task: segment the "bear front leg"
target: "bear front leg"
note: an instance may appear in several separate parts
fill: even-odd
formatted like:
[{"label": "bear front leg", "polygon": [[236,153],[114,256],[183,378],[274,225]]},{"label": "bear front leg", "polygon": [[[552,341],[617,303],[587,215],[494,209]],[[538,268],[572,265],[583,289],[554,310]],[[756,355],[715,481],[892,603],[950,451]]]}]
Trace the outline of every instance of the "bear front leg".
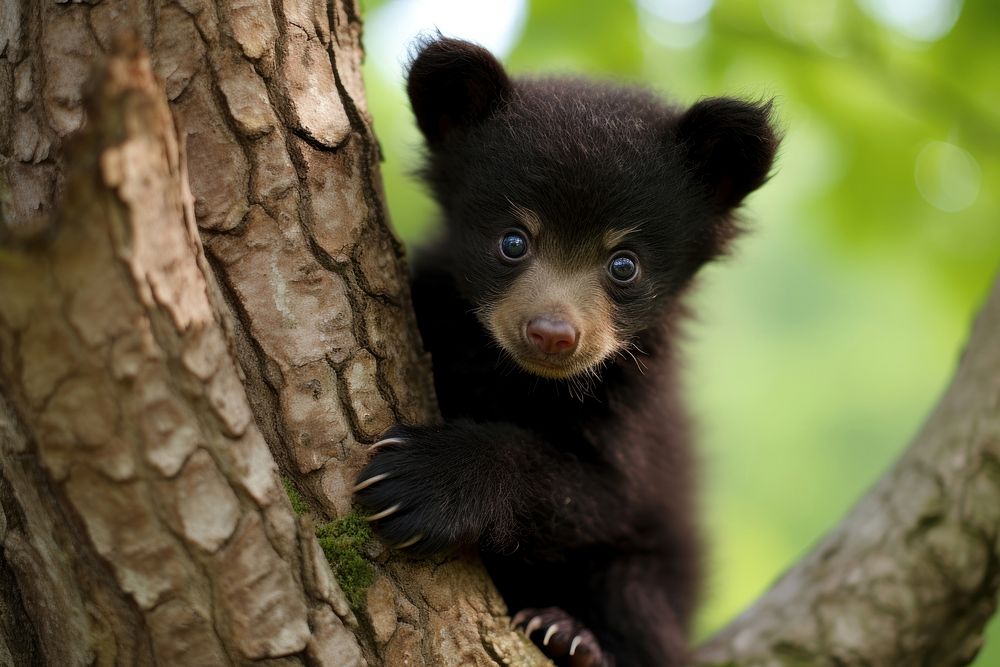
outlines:
[{"label": "bear front leg", "polygon": [[388,546],[419,555],[439,553],[486,539],[501,539],[510,529],[512,508],[508,498],[515,472],[509,461],[511,445],[506,444],[513,435],[496,426],[459,422],[432,426],[398,426],[392,429],[374,446],[372,459],[359,475],[354,496],[376,533]]},{"label": "bear front leg", "polygon": [[477,543],[487,550],[502,552],[518,548],[560,552],[578,546],[615,540],[629,526],[628,511],[622,505],[615,472],[603,463],[581,461],[580,446],[570,455],[527,430],[505,423],[477,423],[457,421],[439,425],[394,427],[377,444],[370,463],[360,472],[354,496],[379,536],[387,545],[421,555],[443,552],[459,546]]}]

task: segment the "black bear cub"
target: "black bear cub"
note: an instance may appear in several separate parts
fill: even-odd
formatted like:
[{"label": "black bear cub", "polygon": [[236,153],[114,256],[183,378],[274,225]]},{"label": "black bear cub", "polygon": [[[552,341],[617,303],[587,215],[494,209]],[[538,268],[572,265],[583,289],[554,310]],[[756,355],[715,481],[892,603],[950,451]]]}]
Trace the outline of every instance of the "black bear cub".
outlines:
[{"label": "black bear cub", "polygon": [[644,90],[566,78],[511,78],[489,51],[468,42],[440,37],[422,44],[408,72],[408,94],[428,151],[423,174],[441,208],[445,225],[440,241],[417,256],[412,291],[423,340],[431,356],[444,424],[394,427],[374,449],[373,458],[360,475],[355,495],[382,541],[407,552],[425,555],[476,544],[516,623],[559,665],[680,666],[687,660],[687,636],[698,595],[701,559],[687,418],[677,392],[677,327],[684,310],[680,300],[700,267],[722,253],[739,229],[733,210],[767,179],[778,143],[769,105],[716,97],[679,109]]}]

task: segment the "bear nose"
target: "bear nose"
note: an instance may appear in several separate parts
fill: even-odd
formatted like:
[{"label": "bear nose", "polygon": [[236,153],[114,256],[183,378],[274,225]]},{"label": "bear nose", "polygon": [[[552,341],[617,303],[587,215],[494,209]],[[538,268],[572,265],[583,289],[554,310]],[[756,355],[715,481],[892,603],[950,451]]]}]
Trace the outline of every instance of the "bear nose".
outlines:
[{"label": "bear nose", "polygon": [[540,351],[547,354],[567,354],[576,348],[578,337],[578,332],[571,324],[561,319],[550,317],[536,317],[527,323],[526,330],[527,339]]}]

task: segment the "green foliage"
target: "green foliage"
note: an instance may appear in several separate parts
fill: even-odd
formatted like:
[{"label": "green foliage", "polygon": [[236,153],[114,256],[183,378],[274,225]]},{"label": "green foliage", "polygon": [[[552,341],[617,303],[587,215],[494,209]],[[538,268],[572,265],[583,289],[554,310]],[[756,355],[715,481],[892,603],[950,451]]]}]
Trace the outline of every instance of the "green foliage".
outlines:
[{"label": "green foliage", "polygon": [[[862,9],[868,0],[718,0],[702,23],[686,28],[667,23],[627,1],[532,0],[521,39],[506,60],[515,73],[572,72],[645,83],[686,104],[706,95],[775,96],[785,138],[774,179],[750,199],[745,214],[753,231],[740,245],[736,259],[705,271],[694,304],[699,319],[689,327],[687,392],[698,418],[704,464],[705,508],[714,558],[700,631],[706,635],[742,609],[830,527],[899,454],[949,379],[974,314],[1000,264],[1000,92],[995,73],[1000,54],[1000,3],[967,0],[954,27],[936,41],[919,42],[883,25]],[[366,81],[376,129],[386,155],[383,172],[393,221],[404,241],[417,246],[434,223],[434,206],[410,173],[419,164],[419,141],[398,78],[389,78],[368,58]],[[1000,664],[1000,627],[995,622],[978,665]],[[366,11],[391,11],[394,0],[370,1]]]},{"label": "green foliage", "polygon": [[635,37],[639,25],[637,12],[631,3],[613,2],[591,2],[582,10],[579,2],[537,2],[530,2],[527,24],[516,49],[506,61],[512,69],[519,72],[549,74],[553,72],[574,73],[584,72],[597,76],[639,79],[644,60],[641,44]]},{"label": "green foliage", "polygon": [[364,555],[362,550],[366,542],[372,538],[370,527],[363,517],[354,512],[344,518],[319,525],[316,529],[316,535],[326,557],[333,569],[336,578],[352,608],[358,609],[363,606],[366,592],[374,579],[374,570]]}]

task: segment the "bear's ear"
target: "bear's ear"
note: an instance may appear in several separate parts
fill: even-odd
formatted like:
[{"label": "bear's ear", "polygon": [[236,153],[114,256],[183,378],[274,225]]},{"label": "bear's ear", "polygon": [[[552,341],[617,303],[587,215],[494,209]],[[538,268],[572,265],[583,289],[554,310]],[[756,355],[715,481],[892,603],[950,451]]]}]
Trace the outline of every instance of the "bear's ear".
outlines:
[{"label": "bear's ear", "polygon": [[757,103],[729,98],[710,98],[699,101],[680,116],[675,127],[675,139],[687,166],[706,187],[716,203],[725,211],[739,205],[744,198],[767,180],[780,140],[772,124],[772,101]]},{"label": "bear's ear", "polygon": [[418,125],[430,145],[438,144],[452,130],[470,127],[484,120],[499,109],[510,97],[512,85],[503,67],[489,51],[473,43],[455,39],[439,37],[422,45],[409,68],[407,90]]}]

